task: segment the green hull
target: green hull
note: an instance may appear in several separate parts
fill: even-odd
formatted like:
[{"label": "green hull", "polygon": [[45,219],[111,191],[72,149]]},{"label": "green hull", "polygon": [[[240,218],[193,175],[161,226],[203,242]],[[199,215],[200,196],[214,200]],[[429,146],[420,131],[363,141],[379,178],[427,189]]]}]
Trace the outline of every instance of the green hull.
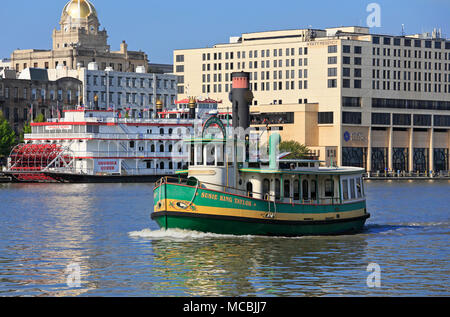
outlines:
[{"label": "green hull", "polygon": [[155,215],[152,217],[162,229],[181,229],[209,233],[237,235],[251,235],[274,236],[297,236],[320,235],[334,235],[358,233],[362,231],[368,216],[356,220],[337,223],[284,224],[267,221],[266,223],[258,223],[236,219],[215,219],[212,217],[198,217],[194,215],[178,215],[170,214],[165,214]]},{"label": "green hull", "polygon": [[[270,204],[266,201],[219,192],[174,184],[164,184],[154,190],[155,210],[151,217],[163,229],[181,229],[220,234],[243,235],[288,236],[323,235],[333,235],[357,233],[363,231],[366,220],[371,216],[365,212],[365,202],[341,205],[314,205]],[[329,218],[318,220],[331,213],[338,215],[333,219]],[[267,217],[270,213],[269,206],[272,212],[278,208],[274,218]],[[239,205],[237,206],[234,199],[238,199]],[[302,219],[303,215],[308,218]],[[355,216],[349,217],[350,214]]]}]

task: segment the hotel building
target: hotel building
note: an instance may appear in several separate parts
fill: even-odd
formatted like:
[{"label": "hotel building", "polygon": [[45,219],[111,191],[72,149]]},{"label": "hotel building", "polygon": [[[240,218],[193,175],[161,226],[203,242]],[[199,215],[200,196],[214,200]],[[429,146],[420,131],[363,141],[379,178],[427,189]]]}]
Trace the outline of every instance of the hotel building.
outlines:
[{"label": "hotel building", "polygon": [[449,170],[450,126],[450,41],[442,38],[439,33],[402,36],[371,34],[367,27],[340,27],[325,29],[309,29],[274,31],[243,34],[239,37],[231,37],[229,43],[216,45],[210,48],[174,50],[174,70],[178,78],[179,99],[190,96],[203,96],[223,100],[222,107],[230,110],[228,95],[231,89],[231,72],[244,71],[251,73],[251,86],[254,96],[252,115],[252,126],[259,127],[269,124],[270,128],[280,128],[283,140],[295,140],[306,145],[323,160],[345,166],[360,166],[371,172],[398,171],[417,172],[440,171]]}]

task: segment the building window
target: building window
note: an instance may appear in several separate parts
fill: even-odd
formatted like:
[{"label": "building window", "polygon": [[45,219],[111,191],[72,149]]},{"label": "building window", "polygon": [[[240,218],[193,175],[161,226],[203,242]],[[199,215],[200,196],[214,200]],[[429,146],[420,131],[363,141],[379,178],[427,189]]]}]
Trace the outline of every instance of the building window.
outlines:
[{"label": "building window", "polygon": [[350,79],[343,79],[343,88],[351,88],[350,81]]},{"label": "building window", "polygon": [[337,57],[335,56],[331,57],[328,57],[328,64],[337,64]]},{"label": "building window", "polygon": [[342,100],[342,106],[345,107],[361,107],[361,103],[362,101],[360,97],[343,97]]},{"label": "building window", "polygon": [[390,113],[372,113],[372,125],[390,125],[391,121],[391,117]]},{"label": "building window", "polygon": [[337,88],[337,80],[335,79],[329,79],[328,82],[328,88]]},{"label": "building window", "polygon": [[409,114],[393,114],[393,125],[401,125],[410,126],[411,124],[411,115]]},{"label": "building window", "polygon": [[450,115],[435,115],[434,118],[434,126],[443,127],[450,127]]},{"label": "building window", "polygon": [[414,122],[414,126],[431,126],[432,116],[430,115],[414,115],[413,118]]},{"label": "building window", "polygon": [[328,53],[332,54],[333,53],[337,53],[337,45],[331,45],[333,46],[328,46]]},{"label": "building window", "polygon": [[343,77],[350,77],[350,68],[343,68]]},{"label": "building window", "polygon": [[328,76],[331,77],[336,77],[337,75],[337,68],[328,68]]},{"label": "building window", "polygon": [[355,124],[360,125],[362,122],[362,116],[361,112],[343,112],[342,115],[342,123],[345,124]]},{"label": "building window", "polygon": [[318,124],[333,124],[334,122],[334,113],[332,112],[319,112],[318,115]]}]

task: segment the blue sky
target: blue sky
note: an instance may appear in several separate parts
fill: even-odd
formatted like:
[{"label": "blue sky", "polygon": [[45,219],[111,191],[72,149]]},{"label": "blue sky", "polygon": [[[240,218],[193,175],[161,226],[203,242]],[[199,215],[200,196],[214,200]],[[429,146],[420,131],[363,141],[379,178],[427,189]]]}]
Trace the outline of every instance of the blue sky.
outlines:
[{"label": "blue sky", "polygon": [[[368,4],[375,2],[381,6],[381,27],[370,29],[374,33],[400,35],[403,23],[407,34],[420,33],[426,31],[431,32],[433,28],[442,28],[443,35],[450,38],[450,0],[347,0],[343,1],[331,0],[258,0],[230,0],[226,1],[208,0],[175,1],[165,0],[130,0],[126,1],[92,0],[98,12],[101,26],[107,29],[112,50],[118,50],[122,40],[126,40],[130,50],[141,50],[146,52],[153,63],[172,63],[173,49],[195,48],[211,46],[217,43],[227,42],[230,36],[238,36],[243,33],[259,31],[302,28],[306,27],[321,28],[348,25],[366,25],[367,16],[371,13],[366,11]],[[51,49],[51,34],[53,29],[58,26],[62,8],[68,0],[49,1],[16,0],[2,2],[0,7],[2,27],[0,51],[0,58],[9,57],[13,49]]]}]

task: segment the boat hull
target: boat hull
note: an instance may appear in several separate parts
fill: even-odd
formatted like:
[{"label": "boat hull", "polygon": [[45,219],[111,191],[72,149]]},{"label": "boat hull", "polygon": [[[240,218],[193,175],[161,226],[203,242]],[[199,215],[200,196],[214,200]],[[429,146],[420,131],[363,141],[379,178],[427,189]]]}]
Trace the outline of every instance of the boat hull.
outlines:
[{"label": "boat hull", "polygon": [[26,173],[28,174],[15,172],[8,173],[8,172],[4,174],[10,177],[13,182],[22,183],[79,183],[83,184],[90,183],[153,183],[160,179],[162,175],[92,175],[69,173],[43,172],[35,173],[34,174]]},{"label": "boat hull", "polygon": [[242,235],[285,236],[336,235],[357,233],[363,231],[366,220],[371,217],[366,211],[365,201],[348,204],[332,205],[304,204],[289,204],[277,203],[211,190],[178,184],[164,184],[155,188],[154,195],[155,206],[151,217],[162,229],[180,229],[221,234]]}]

